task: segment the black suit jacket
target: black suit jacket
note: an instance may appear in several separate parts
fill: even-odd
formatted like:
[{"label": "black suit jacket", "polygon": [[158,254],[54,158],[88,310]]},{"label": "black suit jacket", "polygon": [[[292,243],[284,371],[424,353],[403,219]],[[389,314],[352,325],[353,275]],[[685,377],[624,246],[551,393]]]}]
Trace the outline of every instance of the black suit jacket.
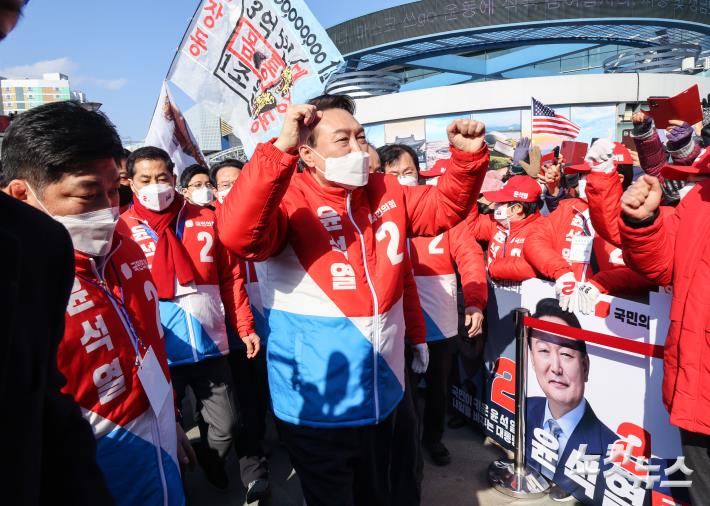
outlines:
[{"label": "black suit jacket", "polygon": [[0,475],[0,489],[9,503],[27,505],[45,504],[98,505],[114,504],[95,459],[95,442],[90,426],[83,418],[73,398],[60,392],[66,381],[56,367],[56,352],[64,331],[64,315],[74,276],[74,260],[71,240],[64,227],[43,213],[0,192],[0,327],[0,434],[5,465]]},{"label": "black suit jacket", "polygon": [[[553,481],[566,491],[572,494],[579,500],[588,504],[593,503],[585,495],[584,489],[564,474],[564,466],[572,451],[579,448],[580,444],[587,444],[586,455],[600,455],[599,463],[600,471],[597,477],[593,504],[600,504],[602,499],[605,485],[603,474],[604,467],[603,462],[607,454],[607,448],[617,440],[618,436],[598,419],[587,401],[584,413],[578,424],[569,438],[557,466]],[[526,426],[526,461],[534,470],[541,472],[541,464],[531,459],[531,443],[535,427],[543,429],[546,397],[529,397],[527,401]]]}]

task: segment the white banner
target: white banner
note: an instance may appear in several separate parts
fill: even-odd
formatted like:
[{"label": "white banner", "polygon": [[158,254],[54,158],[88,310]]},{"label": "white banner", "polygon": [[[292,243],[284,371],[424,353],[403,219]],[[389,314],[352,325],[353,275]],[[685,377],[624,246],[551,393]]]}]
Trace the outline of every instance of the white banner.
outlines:
[{"label": "white banner", "polygon": [[278,135],[283,115],[290,103],[302,103],[322,93],[329,77],[342,64],[342,56],[306,5],[302,0],[204,0],[193,19],[169,74],[169,79],[193,99],[230,124],[241,140],[248,155],[252,153],[257,144]]},{"label": "white banner", "polygon": [[198,163],[206,167],[208,166],[199,146],[192,133],[180,110],[175,104],[168,87],[167,82],[163,82],[160,97],[151,122],[145,141],[145,145],[162,148],[169,154],[175,165],[174,171],[178,178],[184,169],[190,165]]}]

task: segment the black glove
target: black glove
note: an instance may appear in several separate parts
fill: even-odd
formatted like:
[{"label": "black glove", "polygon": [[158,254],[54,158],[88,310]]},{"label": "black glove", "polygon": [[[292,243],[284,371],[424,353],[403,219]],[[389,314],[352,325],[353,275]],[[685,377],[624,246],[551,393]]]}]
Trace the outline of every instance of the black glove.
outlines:
[{"label": "black glove", "polygon": [[703,126],[701,133],[702,143],[704,147],[710,147],[710,94],[708,94],[707,98],[702,98],[703,120],[702,122]]}]

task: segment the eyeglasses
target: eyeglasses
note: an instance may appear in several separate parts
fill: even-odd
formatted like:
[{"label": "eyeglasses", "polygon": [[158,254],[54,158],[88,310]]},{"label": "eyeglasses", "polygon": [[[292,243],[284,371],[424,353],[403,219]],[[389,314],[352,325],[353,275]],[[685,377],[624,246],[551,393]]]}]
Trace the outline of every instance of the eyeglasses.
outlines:
[{"label": "eyeglasses", "polygon": [[195,189],[200,189],[204,187],[214,190],[214,186],[209,182],[205,183],[199,182],[197,183],[190,184],[189,183],[188,188]]},{"label": "eyeglasses", "polygon": [[221,191],[222,190],[226,190],[231,188],[234,184],[236,180],[232,180],[234,181],[226,181],[222,182],[217,185],[217,189]]}]

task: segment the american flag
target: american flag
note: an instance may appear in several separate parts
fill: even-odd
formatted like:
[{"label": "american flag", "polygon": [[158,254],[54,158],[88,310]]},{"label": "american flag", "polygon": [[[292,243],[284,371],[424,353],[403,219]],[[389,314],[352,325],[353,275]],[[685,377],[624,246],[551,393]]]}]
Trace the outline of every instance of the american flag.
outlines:
[{"label": "american flag", "polygon": [[563,116],[555,113],[553,109],[532,97],[532,134],[549,134],[574,139],[578,136],[581,130],[579,126]]}]

